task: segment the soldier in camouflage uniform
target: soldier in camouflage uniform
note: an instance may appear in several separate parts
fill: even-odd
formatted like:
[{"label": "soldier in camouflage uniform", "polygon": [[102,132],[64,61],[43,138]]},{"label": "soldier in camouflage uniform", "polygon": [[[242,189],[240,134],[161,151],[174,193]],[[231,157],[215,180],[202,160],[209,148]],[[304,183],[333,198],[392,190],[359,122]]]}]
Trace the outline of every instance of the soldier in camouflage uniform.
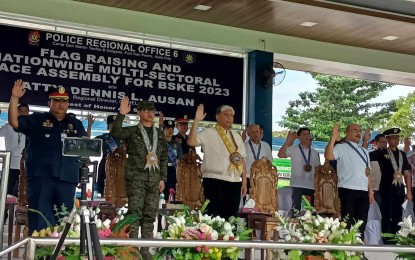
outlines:
[{"label": "soldier in camouflage uniform", "polygon": [[[153,238],[153,223],[157,215],[159,199],[159,193],[163,191],[167,177],[167,142],[163,132],[159,129],[154,127],[153,121],[155,108],[153,102],[145,101],[139,102],[137,114],[141,118],[137,126],[121,127],[126,114],[130,111],[129,97],[124,97],[121,102],[120,109],[110,133],[115,138],[124,140],[127,147],[128,156],[125,170],[126,190],[128,201],[129,213],[136,213],[140,216],[138,223],[131,225],[130,238],[138,238],[138,228],[141,227],[141,238]],[[151,259],[151,255],[148,251],[148,248],[142,248],[141,251],[144,259]]]}]

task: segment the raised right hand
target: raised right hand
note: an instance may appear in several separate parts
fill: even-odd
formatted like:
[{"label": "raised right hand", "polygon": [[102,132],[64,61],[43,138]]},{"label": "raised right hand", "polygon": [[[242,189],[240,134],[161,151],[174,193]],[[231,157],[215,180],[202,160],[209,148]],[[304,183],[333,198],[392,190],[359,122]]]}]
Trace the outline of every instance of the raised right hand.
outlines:
[{"label": "raised right hand", "polygon": [[290,141],[294,142],[294,141],[297,137],[297,135],[295,131],[288,131],[287,136],[287,138],[286,139]]},{"label": "raised right hand", "polygon": [[131,105],[129,101],[129,97],[128,96],[124,96],[121,101],[120,106],[120,108],[119,113],[123,115],[124,115],[128,114],[131,109]]},{"label": "raised right hand", "polygon": [[88,125],[92,126],[94,124],[95,120],[92,114],[88,114],[87,118],[88,124]]},{"label": "raised right hand", "polygon": [[195,116],[194,120],[197,121],[203,121],[206,115],[206,113],[204,113],[204,105],[202,104],[200,104],[197,108],[195,115]]},{"label": "raised right hand", "polygon": [[21,97],[24,95],[26,90],[23,87],[24,82],[20,79],[19,79],[14,82],[14,83],[12,91],[12,97],[20,98]]},{"label": "raised right hand", "polygon": [[332,136],[333,137],[337,140],[341,139],[340,138],[339,125],[339,124],[336,123],[333,125]]}]

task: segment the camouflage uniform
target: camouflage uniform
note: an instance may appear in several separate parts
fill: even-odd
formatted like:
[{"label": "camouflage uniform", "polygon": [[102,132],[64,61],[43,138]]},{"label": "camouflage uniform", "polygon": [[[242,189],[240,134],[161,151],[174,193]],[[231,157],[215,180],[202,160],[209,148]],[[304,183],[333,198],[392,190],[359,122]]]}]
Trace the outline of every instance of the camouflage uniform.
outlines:
[{"label": "camouflage uniform", "polygon": [[[131,226],[130,238],[138,238],[138,229],[141,225],[141,237],[146,238],[153,238],[153,224],[157,214],[159,202],[159,187],[160,181],[166,181],[167,177],[167,142],[163,132],[156,127],[158,139],[156,154],[159,160],[159,169],[153,170],[145,169],[147,152],[143,137],[138,126],[122,127],[122,122],[126,116],[119,114],[117,115],[110,134],[118,139],[122,139],[127,146],[127,151],[128,155],[125,172],[126,187],[126,191],[128,198],[128,208],[130,213],[136,213],[140,216],[137,224]],[[144,127],[150,140],[150,145],[152,141],[152,135],[153,128]]]}]

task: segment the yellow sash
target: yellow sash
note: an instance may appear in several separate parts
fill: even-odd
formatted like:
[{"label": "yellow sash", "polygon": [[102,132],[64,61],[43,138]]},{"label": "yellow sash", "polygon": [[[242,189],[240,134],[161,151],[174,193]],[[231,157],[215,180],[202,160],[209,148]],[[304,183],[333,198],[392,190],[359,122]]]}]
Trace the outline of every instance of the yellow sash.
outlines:
[{"label": "yellow sash", "polygon": [[231,131],[230,134],[231,134],[233,141],[233,145],[227,136],[225,131],[222,127],[217,124],[214,126],[225,145],[227,149],[230,154],[230,158],[229,159],[231,163],[229,169],[230,171],[237,170],[241,173],[243,172],[243,162],[241,154],[238,151],[238,147]]}]

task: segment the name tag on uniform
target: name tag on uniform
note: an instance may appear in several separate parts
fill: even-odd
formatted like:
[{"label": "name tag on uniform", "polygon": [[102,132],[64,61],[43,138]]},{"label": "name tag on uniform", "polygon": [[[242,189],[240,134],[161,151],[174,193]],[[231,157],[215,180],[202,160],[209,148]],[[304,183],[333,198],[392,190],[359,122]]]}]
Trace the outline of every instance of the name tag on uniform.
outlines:
[{"label": "name tag on uniform", "polygon": [[61,133],[61,140],[63,143],[64,139],[65,138],[67,137],[67,134],[65,133]]}]

